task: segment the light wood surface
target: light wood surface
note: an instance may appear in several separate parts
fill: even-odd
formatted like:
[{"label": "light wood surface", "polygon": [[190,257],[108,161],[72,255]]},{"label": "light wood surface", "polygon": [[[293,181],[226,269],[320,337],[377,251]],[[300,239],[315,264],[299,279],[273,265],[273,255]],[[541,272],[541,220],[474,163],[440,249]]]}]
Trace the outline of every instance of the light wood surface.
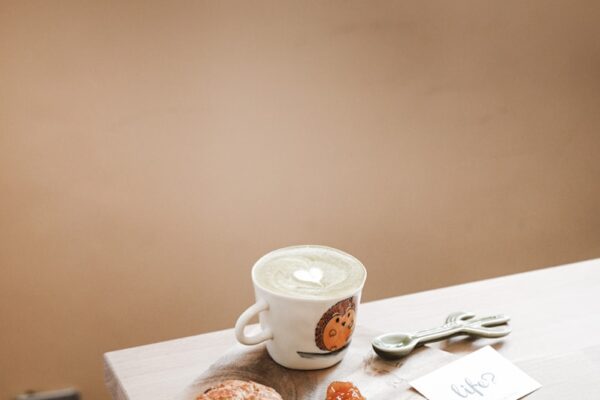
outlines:
[{"label": "light wood surface", "polygon": [[[458,310],[467,310],[482,313],[504,312],[511,315],[513,331],[506,339],[453,340],[439,343],[431,346],[459,356],[491,343],[497,350],[543,384],[543,388],[528,397],[538,399],[591,398],[600,391],[600,336],[596,334],[600,329],[600,259],[476,282],[368,303],[361,305],[359,318],[360,324],[376,331],[402,330],[409,331],[434,326],[442,322],[448,313]],[[236,343],[231,329],[217,332],[106,353],[105,358],[106,383],[114,399],[133,400],[173,399]]]},{"label": "light wood surface", "polygon": [[309,371],[292,370],[278,365],[269,357],[264,345],[256,346],[236,345],[203,373],[198,374],[197,378],[182,391],[169,397],[172,400],[195,400],[199,394],[223,381],[231,379],[250,380],[272,387],[287,400],[323,400],[328,386],[333,381],[352,381],[369,400],[423,400],[424,398],[410,387],[410,381],[455,360],[457,356],[438,349],[424,348],[415,350],[410,357],[399,360],[385,361],[372,352],[370,344],[373,337],[381,333],[359,325],[352,339],[352,344],[344,358],[340,363],[331,368]]}]

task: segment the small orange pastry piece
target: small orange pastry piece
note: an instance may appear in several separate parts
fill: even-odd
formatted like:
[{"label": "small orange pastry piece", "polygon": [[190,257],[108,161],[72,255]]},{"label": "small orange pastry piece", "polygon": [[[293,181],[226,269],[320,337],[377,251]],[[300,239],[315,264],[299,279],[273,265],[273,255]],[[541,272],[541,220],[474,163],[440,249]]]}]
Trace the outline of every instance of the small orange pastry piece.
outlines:
[{"label": "small orange pastry piece", "polygon": [[362,395],[357,387],[350,382],[333,381],[328,387],[326,400],[367,400]]}]

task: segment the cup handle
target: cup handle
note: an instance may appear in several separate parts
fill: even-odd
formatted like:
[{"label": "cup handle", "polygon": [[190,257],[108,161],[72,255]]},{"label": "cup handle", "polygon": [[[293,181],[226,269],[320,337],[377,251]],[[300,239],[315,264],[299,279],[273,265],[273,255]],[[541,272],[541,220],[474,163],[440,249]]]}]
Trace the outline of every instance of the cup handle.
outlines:
[{"label": "cup handle", "polygon": [[237,340],[241,343],[247,345],[254,345],[273,338],[272,331],[268,328],[264,329],[256,335],[248,336],[244,333],[244,329],[251,319],[261,312],[269,309],[269,306],[265,300],[259,299],[256,303],[243,312],[238,319],[235,326],[235,332]]}]

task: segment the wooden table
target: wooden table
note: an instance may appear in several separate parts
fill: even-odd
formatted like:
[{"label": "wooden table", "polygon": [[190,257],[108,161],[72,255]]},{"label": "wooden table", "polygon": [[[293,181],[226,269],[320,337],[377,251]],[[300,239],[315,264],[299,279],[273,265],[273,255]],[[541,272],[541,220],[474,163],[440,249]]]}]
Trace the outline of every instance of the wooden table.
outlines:
[{"label": "wooden table", "polygon": [[[588,261],[423,292],[362,304],[359,318],[360,324],[381,331],[399,330],[408,331],[431,327],[441,323],[449,312],[466,309],[477,313],[506,313],[512,316],[513,333],[503,340],[453,340],[431,345],[456,354],[465,354],[491,343],[496,349],[544,385],[541,389],[528,397],[532,399],[593,399],[600,395],[600,259]],[[142,400],[173,399],[199,374],[235,343],[234,333],[232,329],[105,353],[105,382],[114,399]]]}]

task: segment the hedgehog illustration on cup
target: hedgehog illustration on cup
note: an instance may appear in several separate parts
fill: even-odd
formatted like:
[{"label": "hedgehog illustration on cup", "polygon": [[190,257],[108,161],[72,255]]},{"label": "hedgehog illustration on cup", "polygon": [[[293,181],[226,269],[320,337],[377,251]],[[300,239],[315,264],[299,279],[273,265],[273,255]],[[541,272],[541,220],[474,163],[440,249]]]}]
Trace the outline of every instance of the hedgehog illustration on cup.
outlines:
[{"label": "hedgehog illustration on cup", "polygon": [[344,348],[349,342],[355,326],[356,305],[353,297],[338,302],[328,309],[323,315],[317,325],[315,331],[315,335],[316,345],[322,350],[331,352]]}]

